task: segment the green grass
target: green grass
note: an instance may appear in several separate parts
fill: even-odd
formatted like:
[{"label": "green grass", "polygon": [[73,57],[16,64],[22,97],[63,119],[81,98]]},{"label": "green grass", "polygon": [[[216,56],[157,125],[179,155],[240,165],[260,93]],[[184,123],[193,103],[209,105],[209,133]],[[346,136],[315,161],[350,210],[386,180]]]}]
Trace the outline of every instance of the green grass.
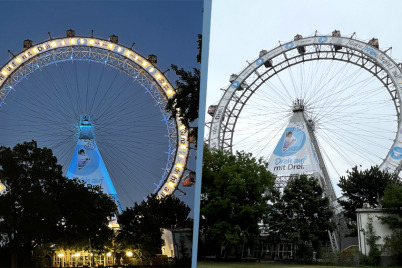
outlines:
[{"label": "green grass", "polygon": [[198,261],[197,264],[197,268],[304,268],[302,267],[311,268],[324,268],[339,267],[341,266],[319,265],[309,265],[287,264],[281,264],[262,262],[263,263],[235,262],[224,262],[202,261]]}]

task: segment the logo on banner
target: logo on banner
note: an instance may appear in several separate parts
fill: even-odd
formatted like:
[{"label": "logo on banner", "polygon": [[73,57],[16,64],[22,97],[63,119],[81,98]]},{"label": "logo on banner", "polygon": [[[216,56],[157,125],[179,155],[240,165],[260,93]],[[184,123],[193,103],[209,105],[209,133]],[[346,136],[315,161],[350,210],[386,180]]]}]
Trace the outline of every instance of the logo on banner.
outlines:
[{"label": "logo on banner", "polygon": [[262,64],[263,64],[264,60],[263,58],[259,58],[256,62],[257,67],[258,66]]},{"label": "logo on banner", "polygon": [[325,36],[321,36],[323,37],[319,37],[318,40],[319,43],[324,43],[329,39]]},{"label": "logo on banner", "polygon": [[233,82],[231,87],[235,89],[239,86],[240,82],[239,84],[239,81],[235,81]]},{"label": "logo on banner", "polygon": [[402,159],[402,148],[400,147],[393,147],[391,151],[391,157],[398,160]]},{"label": "logo on banner", "polygon": [[305,143],[306,137],[305,133],[301,129],[293,127],[289,127],[291,128],[287,128],[279,141],[277,146],[274,151],[274,154],[281,157],[290,156],[296,153],[303,147]]},{"label": "logo on banner", "polygon": [[294,47],[294,43],[292,42],[285,44],[285,49],[290,49]]}]

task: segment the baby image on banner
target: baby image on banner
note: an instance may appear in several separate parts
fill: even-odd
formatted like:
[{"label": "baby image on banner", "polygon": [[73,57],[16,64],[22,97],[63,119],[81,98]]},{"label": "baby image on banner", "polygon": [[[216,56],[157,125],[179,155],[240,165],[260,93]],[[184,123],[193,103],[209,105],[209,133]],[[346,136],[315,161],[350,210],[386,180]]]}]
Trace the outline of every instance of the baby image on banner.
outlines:
[{"label": "baby image on banner", "polygon": [[282,151],[284,152],[289,148],[295,143],[297,139],[293,136],[291,131],[290,131],[288,132],[287,132],[285,137],[284,139]]},{"label": "baby image on banner", "polygon": [[279,141],[277,146],[274,151],[274,154],[281,157],[288,156],[290,156],[298,152],[304,145],[306,138],[304,131],[298,128],[294,127],[288,127],[284,132],[284,133]]},{"label": "baby image on banner", "polygon": [[80,149],[78,152],[78,162],[77,160],[78,168],[79,170],[83,169],[88,163],[89,165],[90,157],[86,154],[84,149]]}]

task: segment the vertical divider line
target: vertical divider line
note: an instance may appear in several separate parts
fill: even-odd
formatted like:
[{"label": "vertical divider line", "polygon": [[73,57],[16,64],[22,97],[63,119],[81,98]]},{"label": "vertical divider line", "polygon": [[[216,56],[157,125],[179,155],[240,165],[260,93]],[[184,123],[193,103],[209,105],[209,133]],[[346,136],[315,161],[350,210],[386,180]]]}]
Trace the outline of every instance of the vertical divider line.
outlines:
[{"label": "vertical divider line", "polygon": [[200,213],[200,200],[201,194],[202,172],[203,153],[204,137],[205,112],[206,110],[206,101],[207,81],[209,52],[210,34],[212,0],[204,0],[202,40],[202,47],[201,74],[199,104],[198,132],[197,149],[196,174],[196,179],[194,201],[194,212],[193,235],[192,262],[191,268],[197,268],[198,246],[199,225]]}]

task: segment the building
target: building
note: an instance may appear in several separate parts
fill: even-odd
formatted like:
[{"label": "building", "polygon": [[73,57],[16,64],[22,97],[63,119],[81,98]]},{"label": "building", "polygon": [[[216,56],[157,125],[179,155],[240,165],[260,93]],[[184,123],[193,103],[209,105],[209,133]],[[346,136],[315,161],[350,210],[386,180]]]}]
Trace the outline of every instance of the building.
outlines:
[{"label": "building", "polygon": [[381,223],[381,217],[389,215],[384,209],[380,208],[362,208],[356,210],[357,218],[358,238],[359,246],[359,250],[363,255],[368,256],[370,251],[370,247],[367,242],[367,239],[370,234],[369,225],[372,224],[373,235],[377,236],[376,245],[381,251],[380,262],[381,266],[388,266],[396,263],[396,258],[393,257],[389,252],[381,250],[384,247],[386,237],[391,235],[392,231],[389,226]]},{"label": "building", "polygon": [[162,230],[162,238],[164,242],[164,246],[162,248],[162,254],[167,256],[169,258],[175,258],[176,260],[180,260],[188,258],[191,258],[192,246],[192,228],[174,228],[170,229],[164,228]]}]

